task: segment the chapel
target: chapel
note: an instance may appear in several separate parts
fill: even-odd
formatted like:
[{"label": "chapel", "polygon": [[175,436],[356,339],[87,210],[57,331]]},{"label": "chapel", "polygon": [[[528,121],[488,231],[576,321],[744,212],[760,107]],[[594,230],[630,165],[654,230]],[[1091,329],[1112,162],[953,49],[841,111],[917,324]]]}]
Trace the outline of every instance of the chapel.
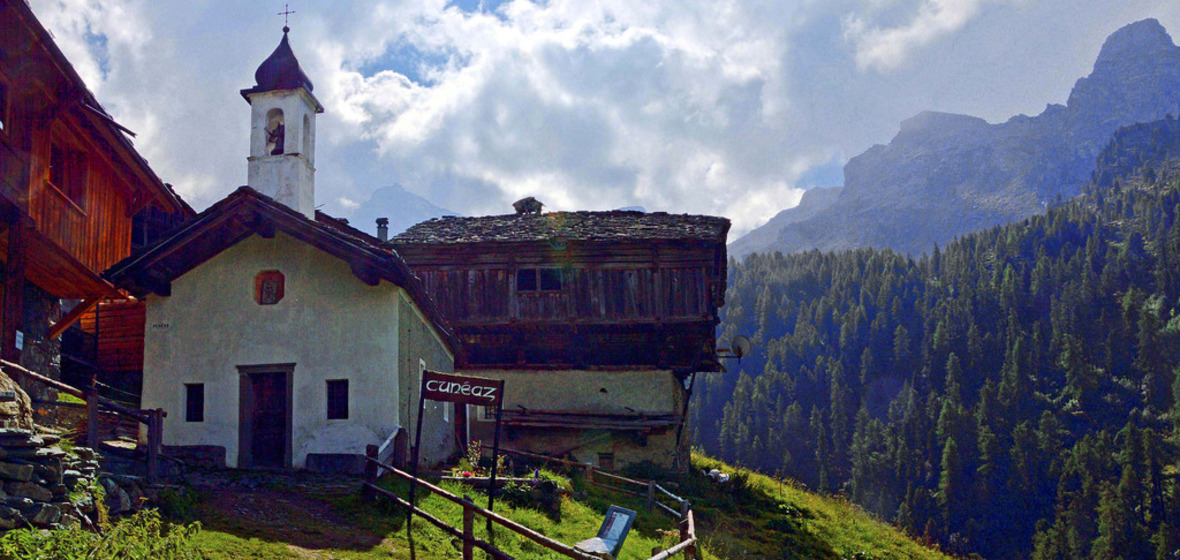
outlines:
[{"label": "chapel", "polygon": [[[366,445],[378,445],[382,461],[407,457],[406,434],[412,432],[422,371],[453,372],[457,343],[439,310],[399,255],[377,239],[315,209],[315,117],[325,112],[289,43],[286,26],[278,46],[255,71],[255,85],[240,91],[250,107],[250,147],[247,184],[103,273],[111,283],[145,301],[142,407],[167,410],[163,439],[170,453],[219,466],[357,472],[363,468]],[[453,404],[437,403],[427,406],[420,455],[424,465],[440,461],[458,451]]]}]

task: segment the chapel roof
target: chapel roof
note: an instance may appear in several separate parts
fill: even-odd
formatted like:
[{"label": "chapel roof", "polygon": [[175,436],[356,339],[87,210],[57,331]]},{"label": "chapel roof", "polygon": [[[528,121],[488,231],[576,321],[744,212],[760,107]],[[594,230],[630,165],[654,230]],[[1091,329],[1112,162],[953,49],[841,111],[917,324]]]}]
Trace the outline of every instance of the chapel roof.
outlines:
[{"label": "chapel roof", "polygon": [[345,261],[357,278],[371,286],[385,280],[403,288],[436,328],[450,349],[458,350],[458,343],[447,323],[420,281],[397,252],[382,245],[380,240],[318,211],[314,220],[247,186],[243,186],[181,225],[157,243],[143,248],[109,268],[102,276],[116,286],[137,295],[150,292],[165,296],[170,295],[172,281],[241,241],[255,234],[268,238],[278,231]]},{"label": "chapel roof", "polygon": [[727,218],[699,215],[614,210],[601,211],[552,212],[543,214],[519,214],[472,217],[446,216],[419,223],[390,240],[394,245],[409,244],[454,244],[492,242],[537,242],[555,239],[610,242],[680,240],[700,240],[724,243],[730,224]]},{"label": "chapel roof", "polygon": [[313,90],[313,83],[302,69],[289,44],[288,37],[289,27],[284,27],[282,39],[276,48],[262,63],[255,72],[256,85],[251,88],[242,90],[243,97],[255,93],[278,90],[295,89],[303,86],[310,94]]}]

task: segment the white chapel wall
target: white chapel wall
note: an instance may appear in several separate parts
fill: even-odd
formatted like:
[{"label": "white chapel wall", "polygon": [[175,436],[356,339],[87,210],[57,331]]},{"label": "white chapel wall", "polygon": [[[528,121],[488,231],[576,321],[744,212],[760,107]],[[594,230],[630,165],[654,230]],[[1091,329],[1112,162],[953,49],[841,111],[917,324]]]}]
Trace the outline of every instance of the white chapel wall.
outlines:
[{"label": "white chapel wall", "polygon": [[[308,453],[364,453],[366,444],[380,444],[398,428],[398,305],[401,289],[385,281],[373,288],[356,279],[345,262],[280,233],[270,240],[253,235],[173,281],[171,297],[149,296],[147,301],[143,401],[145,407],[163,407],[169,414],[163,425],[165,445],[213,445],[225,447],[228,466],[238,466],[239,366],[294,363],[292,403],[292,463],[303,468]],[[285,295],[279,303],[265,306],[255,303],[255,275],[264,270],[280,270],[285,276]],[[326,419],[326,380],[349,379],[349,407],[347,420]],[[205,383],[204,422],[185,422],[185,383]]]},{"label": "white chapel wall", "polygon": [[[399,406],[406,430],[412,446],[420,383],[419,371],[424,363],[426,369],[447,373],[454,373],[454,357],[440,341],[437,334],[421,312],[403,292],[398,304],[400,356],[399,367],[402,373]],[[454,403],[426,401],[423,412],[423,429],[420,456],[420,463],[424,468],[439,463],[458,450],[455,435],[455,424]]]}]

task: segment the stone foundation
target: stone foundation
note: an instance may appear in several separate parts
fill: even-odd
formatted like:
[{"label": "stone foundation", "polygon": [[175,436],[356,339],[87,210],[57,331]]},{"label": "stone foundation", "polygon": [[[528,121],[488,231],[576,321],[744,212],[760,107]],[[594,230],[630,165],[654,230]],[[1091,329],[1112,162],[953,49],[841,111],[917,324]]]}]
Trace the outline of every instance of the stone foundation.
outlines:
[{"label": "stone foundation", "polygon": [[[25,283],[22,323],[19,329],[23,334],[23,344],[19,364],[32,371],[53,379],[60,379],[60,352],[61,348],[60,337],[48,340],[48,330],[62,318],[60,300],[31,283]],[[32,399],[54,401],[57,396],[57,391],[40,383],[21,380],[21,386]]]},{"label": "stone foundation", "polygon": [[363,474],[366,461],[364,456],[355,454],[312,454],[307,455],[305,467],[307,471],[329,474],[358,475]]},{"label": "stone foundation", "polygon": [[226,448],[222,446],[208,445],[189,445],[187,446],[163,446],[161,452],[166,455],[180,460],[186,465],[216,469],[226,469]]}]

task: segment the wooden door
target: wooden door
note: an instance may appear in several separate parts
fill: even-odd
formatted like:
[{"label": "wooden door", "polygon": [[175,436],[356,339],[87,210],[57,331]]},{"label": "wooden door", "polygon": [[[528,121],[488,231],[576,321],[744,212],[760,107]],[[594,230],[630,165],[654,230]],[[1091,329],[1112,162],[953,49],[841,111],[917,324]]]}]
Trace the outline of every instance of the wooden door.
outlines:
[{"label": "wooden door", "polygon": [[251,442],[251,455],[255,467],[272,468],[284,468],[288,433],[287,427],[288,395],[286,373],[261,373],[252,375],[252,390],[253,408],[251,422],[252,427]]}]

